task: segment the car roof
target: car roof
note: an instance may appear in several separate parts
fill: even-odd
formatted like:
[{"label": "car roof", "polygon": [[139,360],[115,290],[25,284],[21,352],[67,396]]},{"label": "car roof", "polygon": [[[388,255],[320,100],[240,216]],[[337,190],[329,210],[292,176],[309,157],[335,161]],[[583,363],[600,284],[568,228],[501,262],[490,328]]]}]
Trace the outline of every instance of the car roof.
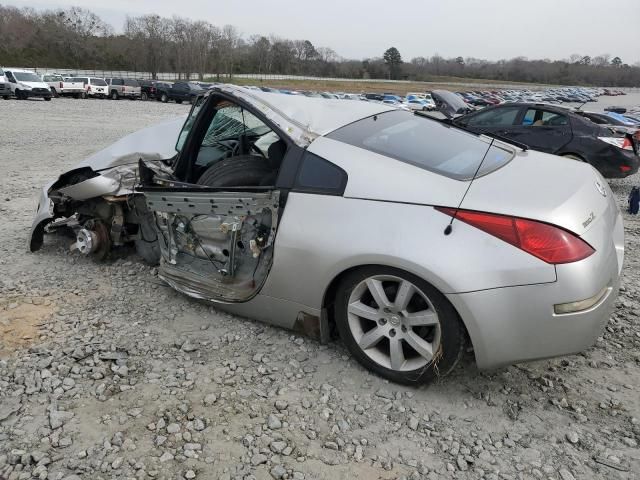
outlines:
[{"label": "car roof", "polygon": [[311,143],[316,137],[325,135],[339,128],[364,118],[397,109],[380,103],[362,102],[345,102],[339,99],[329,99],[258,91],[230,85],[225,85],[209,90],[205,95],[210,95],[219,92],[230,94],[251,104],[273,121],[299,145],[305,146]]}]

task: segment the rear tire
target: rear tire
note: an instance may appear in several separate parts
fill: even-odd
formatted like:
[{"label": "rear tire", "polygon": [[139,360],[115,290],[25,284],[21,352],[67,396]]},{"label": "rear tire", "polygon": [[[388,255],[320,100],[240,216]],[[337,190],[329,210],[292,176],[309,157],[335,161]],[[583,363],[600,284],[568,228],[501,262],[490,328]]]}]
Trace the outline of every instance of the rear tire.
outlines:
[{"label": "rear tire", "polygon": [[[334,309],[336,326],[343,342],[354,358],[366,368],[386,379],[400,384],[417,385],[428,383],[436,378],[447,375],[456,365],[464,352],[465,340],[465,329],[456,311],[447,299],[432,285],[416,276],[395,268],[380,266],[370,266],[358,269],[346,275],[341,282],[336,293]],[[409,293],[400,297],[402,291]],[[401,298],[407,299],[404,305]]]},{"label": "rear tire", "polygon": [[113,90],[115,91],[112,91],[110,96],[112,100],[117,100],[119,99],[119,95],[117,91]]},{"label": "rear tire", "polygon": [[220,187],[255,186],[264,185],[264,182],[271,179],[275,180],[274,170],[269,165],[266,158],[255,155],[245,155],[232,157],[219,161],[207,169],[198,180],[196,184],[205,186]]},{"label": "rear tire", "polygon": [[176,104],[182,104],[183,100],[177,100],[179,99],[175,100]]},{"label": "rear tire", "polygon": [[168,98],[167,94],[163,93],[160,98],[160,101],[163,103],[167,103],[169,99]]},{"label": "rear tire", "polygon": [[141,95],[141,99],[142,101],[146,101],[150,98],[148,98],[148,94],[144,92]]},{"label": "rear tire", "polygon": [[50,89],[53,96],[57,98],[58,96],[59,98],[59,95],[55,88],[53,87],[50,88]]},{"label": "rear tire", "polygon": [[52,97],[44,97],[44,100],[47,101],[51,101]]}]

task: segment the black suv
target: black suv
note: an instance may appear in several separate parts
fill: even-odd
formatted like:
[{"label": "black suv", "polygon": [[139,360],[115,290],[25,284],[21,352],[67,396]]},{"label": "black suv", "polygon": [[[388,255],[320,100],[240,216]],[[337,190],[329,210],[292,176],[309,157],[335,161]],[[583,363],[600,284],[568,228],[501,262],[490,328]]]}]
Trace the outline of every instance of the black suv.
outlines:
[{"label": "black suv", "polygon": [[453,122],[474,131],[501,136],[526,145],[535,150],[583,161],[592,165],[604,176],[610,178],[621,178],[637,173],[640,164],[638,142],[628,130],[614,125],[602,125],[577,112],[561,107],[544,104],[528,103],[505,103],[455,118]]},{"label": "black suv", "polygon": [[137,80],[141,88],[141,100],[145,101],[147,100],[159,98],[158,95],[158,85],[164,83],[156,80]]},{"label": "black suv", "polygon": [[165,83],[158,83],[156,86],[157,89],[156,98],[165,103],[172,99],[179,104],[185,101],[193,103],[198,96],[204,94],[205,90],[195,83],[187,82],[177,82],[173,84]]}]

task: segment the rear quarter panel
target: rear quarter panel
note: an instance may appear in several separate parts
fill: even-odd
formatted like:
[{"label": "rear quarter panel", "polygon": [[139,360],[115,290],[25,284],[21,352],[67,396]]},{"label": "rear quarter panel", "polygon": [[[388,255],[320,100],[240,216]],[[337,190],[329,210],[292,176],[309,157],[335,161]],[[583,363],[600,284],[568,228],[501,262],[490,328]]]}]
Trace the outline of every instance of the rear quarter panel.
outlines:
[{"label": "rear quarter panel", "polygon": [[553,267],[499,240],[461,222],[455,223],[452,235],[445,236],[443,232],[450,218],[428,206],[302,193],[290,193],[277,235],[273,267],[261,294],[285,299],[317,309],[321,307],[325,290],[336,276],[353,267],[373,264],[395,267],[412,273],[426,280],[444,293],[455,293],[522,284],[554,282],[557,275]]}]

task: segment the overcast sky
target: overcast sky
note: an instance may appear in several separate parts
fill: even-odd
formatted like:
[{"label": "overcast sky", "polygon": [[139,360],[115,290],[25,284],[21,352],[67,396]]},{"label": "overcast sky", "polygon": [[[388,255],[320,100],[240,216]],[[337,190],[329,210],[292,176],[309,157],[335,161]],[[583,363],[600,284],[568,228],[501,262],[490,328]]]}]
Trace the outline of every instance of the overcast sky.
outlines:
[{"label": "overcast sky", "polygon": [[[218,26],[232,24],[246,37],[255,34],[274,35],[292,39],[308,39],[316,46],[328,46],[345,58],[359,58],[379,56],[390,46],[398,47],[405,61],[417,56],[430,56],[436,53],[446,57],[458,56],[497,59],[517,57],[563,59],[574,53],[593,56],[606,53],[619,56],[629,64],[640,62],[640,0],[618,0],[614,2],[595,0],[410,0],[383,1],[325,0],[319,2],[306,2],[298,0],[99,0],[83,0],[81,6],[92,10],[120,31],[127,15],[155,13],[164,16],[176,15],[206,20]],[[54,8],[78,5],[78,0],[0,0],[0,4],[41,8]]]}]

